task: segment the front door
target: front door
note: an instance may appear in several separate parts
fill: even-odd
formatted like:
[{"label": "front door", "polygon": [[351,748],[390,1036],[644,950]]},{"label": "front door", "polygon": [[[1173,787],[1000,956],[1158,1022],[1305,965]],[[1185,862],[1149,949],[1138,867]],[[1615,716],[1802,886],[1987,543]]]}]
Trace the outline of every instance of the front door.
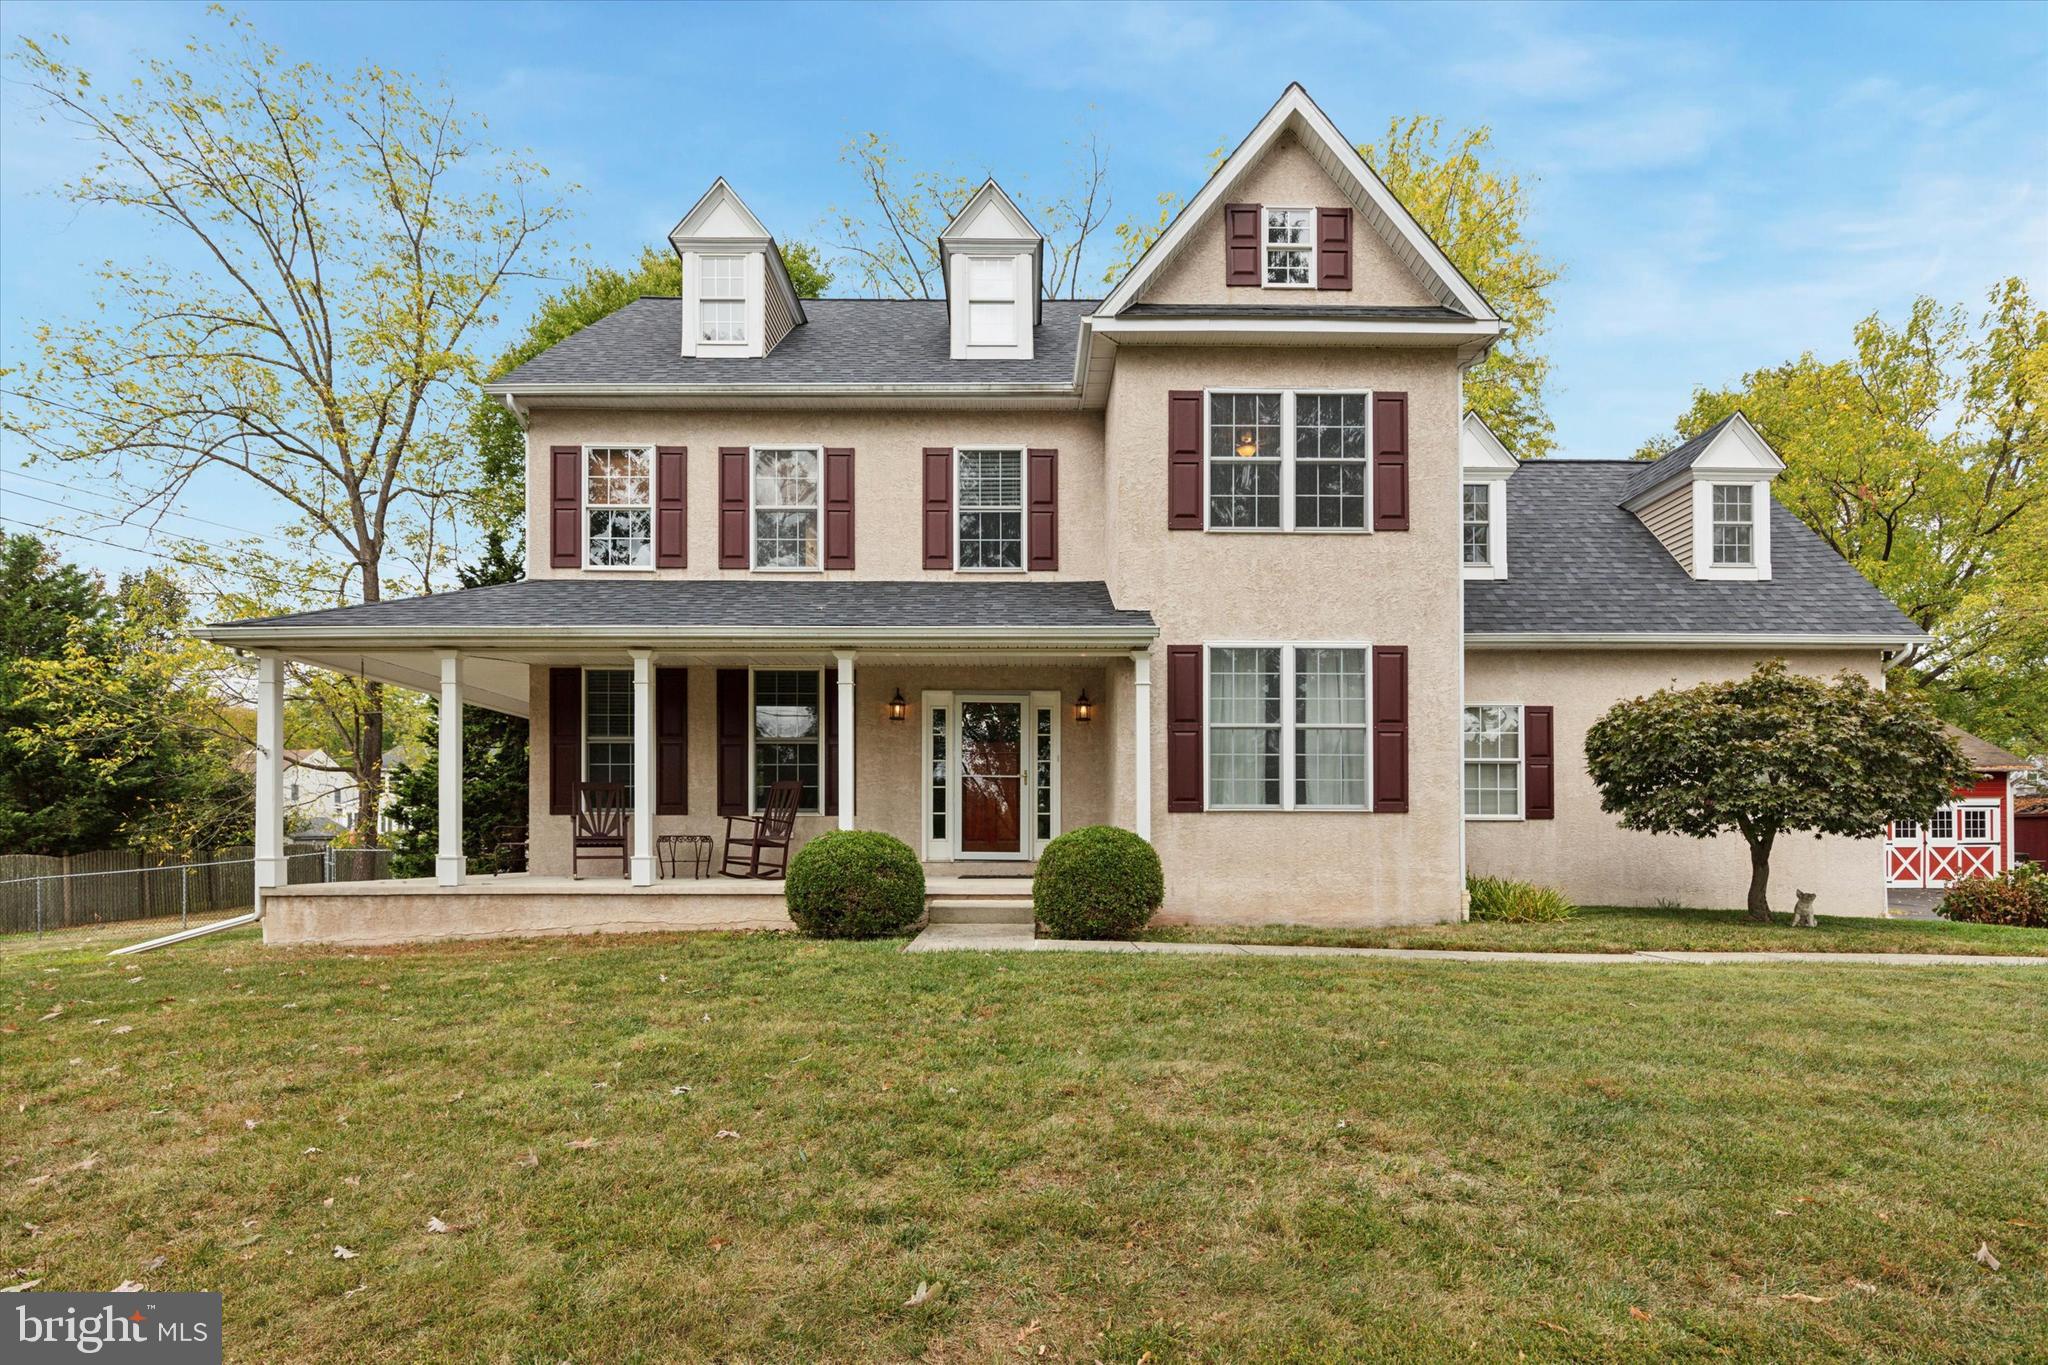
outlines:
[{"label": "front door", "polygon": [[1025,804],[1024,703],[1020,700],[979,699],[962,701],[959,706],[960,852],[963,857],[1023,857]]}]

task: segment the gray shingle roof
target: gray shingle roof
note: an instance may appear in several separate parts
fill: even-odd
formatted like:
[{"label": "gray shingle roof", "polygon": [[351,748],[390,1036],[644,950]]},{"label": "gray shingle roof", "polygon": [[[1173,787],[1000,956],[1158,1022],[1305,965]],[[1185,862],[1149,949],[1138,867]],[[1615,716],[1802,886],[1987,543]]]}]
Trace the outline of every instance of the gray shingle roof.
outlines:
[{"label": "gray shingle roof", "polygon": [[493,389],[561,385],[902,384],[1072,383],[1080,319],[1095,310],[1095,300],[1045,300],[1031,360],[951,360],[947,305],[943,300],[819,299],[804,302],[808,321],[795,329],[764,358],[696,358],[680,356],[681,306],[676,298],[644,297],[561,341],[495,383]]},{"label": "gray shingle roof", "polygon": [[1772,578],[1766,582],[1695,581],[1635,516],[1618,505],[1642,467],[1634,462],[1541,460],[1523,463],[1507,485],[1509,578],[1466,583],[1465,614],[1468,633],[1640,633],[1917,636],[1921,633],[1883,594],[1786,509],[1770,501]]},{"label": "gray shingle roof", "polygon": [[1311,320],[1408,321],[1467,323],[1475,321],[1470,315],[1458,309],[1434,305],[1355,305],[1308,303],[1292,304],[1187,304],[1141,303],[1126,306],[1117,316],[1132,319],[1157,318],[1214,319],[1244,318]]},{"label": "gray shingle roof", "polygon": [[1620,497],[1622,501],[1631,499],[1669,478],[1687,470],[1712,443],[1714,439],[1735,417],[1731,414],[1692,439],[1652,461],[1631,462],[1632,475]]},{"label": "gray shingle roof", "polygon": [[221,627],[465,628],[644,627],[739,627],[799,630],[872,627],[931,629],[999,627],[1150,629],[1154,623],[1148,612],[1117,609],[1101,581],[870,581],[816,578],[685,580],[631,580],[588,576],[524,581],[410,598],[258,619],[217,623]]}]

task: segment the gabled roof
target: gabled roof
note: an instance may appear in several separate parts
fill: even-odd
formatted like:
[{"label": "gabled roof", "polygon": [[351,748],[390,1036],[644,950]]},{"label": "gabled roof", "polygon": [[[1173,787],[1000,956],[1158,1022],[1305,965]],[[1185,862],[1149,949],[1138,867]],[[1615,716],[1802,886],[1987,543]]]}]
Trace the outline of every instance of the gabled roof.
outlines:
[{"label": "gabled roof", "polygon": [[[980,246],[1008,246],[1013,254],[1019,245],[1028,245],[1032,258],[1034,288],[1032,301],[1034,327],[1043,319],[1044,238],[1013,199],[990,177],[965,203],[939,235],[942,258]],[[949,260],[941,259],[941,291],[950,299],[951,272]]]},{"label": "gabled roof", "polygon": [[1520,464],[1476,411],[1468,411],[1460,426],[1460,465],[1465,470],[1502,470],[1512,473]]},{"label": "gabled roof", "polygon": [[679,255],[685,250],[724,247],[764,248],[770,276],[783,296],[796,326],[801,326],[807,320],[803,302],[793,286],[773,235],[723,177],[719,176],[669,233],[669,240]]},{"label": "gabled roof", "polygon": [[2031,764],[2015,755],[1952,724],[1944,722],[1942,728],[1957,745],[1967,760],[1980,772],[1998,772],[2025,771],[2031,769]]},{"label": "gabled roof", "polygon": [[1783,461],[1739,410],[1654,461],[1633,463],[1634,472],[1622,495],[1622,502],[1636,502],[1697,466],[1708,468],[1746,469],[1771,473],[1783,471]]},{"label": "gabled roof", "polygon": [[1181,249],[1196,226],[1224,202],[1233,187],[1286,131],[1293,129],[1337,186],[1444,306],[1475,320],[1498,321],[1496,313],[1297,81],[1290,86],[1161,234],[1103,302],[1101,316],[1116,317],[1138,298],[1147,282]]}]

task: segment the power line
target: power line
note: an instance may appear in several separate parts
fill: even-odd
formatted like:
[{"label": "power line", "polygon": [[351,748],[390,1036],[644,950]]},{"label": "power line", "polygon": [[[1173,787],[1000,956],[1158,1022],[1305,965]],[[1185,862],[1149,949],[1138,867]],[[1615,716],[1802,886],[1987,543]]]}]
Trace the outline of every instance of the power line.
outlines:
[{"label": "power line", "polygon": [[[98,515],[90,511],[79,511],[66,503],[17,489],[5,490],[13,496],[37,502],[66,511],[77,511],[81,517],[91,517]],[[178,535],[180,539],[194,545],[227,554],[238,552],[245,547],[224,546],[195,536],[173,533]],[[133,525],[124,520],[112,524],[125,527]],[[140,528],[145,530],[146,534],[155,534],[147,528]],[[135,551],[139,553],[151,553],[148,551]],[[92,529],[105,529],[100,526]],[[75,534],[70,531],[62,534]]]},{"label": "power line", "polygon": [[[225,569],[201,560],[157,550],[129,546],[45,524],[0,515],[0,522],[42,532],[48,535],[85,541],[127,553],[149,556],[213,572],[224,572],[247,578],[278,591],[297,592],[293,586],[252,570],[244,569]],[[216,596],[226,595],[217,590],[201,589]]]},{"label": "power line", "polygon": [[[114,502],[128,501],[115,495],[36,475],[18,469],[0,472],[0,478],[26,479],[36,483],[78,494]],[[241,533],[247,528],[211,520],[182,510],[167,508],[165,514],[198,523]],[[32,493],[20,492],[21,497],[35,497]],[[122,524],[128,524],[124,518]]]}]

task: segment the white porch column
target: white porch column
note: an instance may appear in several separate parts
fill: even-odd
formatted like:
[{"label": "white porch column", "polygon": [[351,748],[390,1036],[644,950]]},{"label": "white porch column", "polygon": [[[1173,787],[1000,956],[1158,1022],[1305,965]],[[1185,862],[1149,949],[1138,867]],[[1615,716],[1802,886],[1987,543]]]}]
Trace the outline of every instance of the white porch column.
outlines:
[{"label": "white porch column", "polygon": [[855,705],[854,652],[835,653],[837,668],[837,717],[834,731],[837,741],[839,807],[838,827],[843,830],[855,829]]},{"label": "white porch column", "polygon": [[630,651],[633,664],[633,774],[630,879],[635,886],[653,886],[657,880],[654,844],[655,781],[653,691],[653,658],[651,650],[639,649]]},{"label": "white porch column", "polygon": [[281,656],[272,650],[257,653],[257,708],[254,789],[254,883],[258,888],[282,886],[287,883],[287,864],[283,854],[283,804],[284,668]]},{"label": "white porch column", "polygon": [[462,883],[465,869],[462,823],[463,759],[463,710],[459,654],[451,650],[439,651],[440,687],[438,733],[438,841],[436,863],[437,884],[456,887]]},{"label": "white porch column", "polygon": [[1134,685],[1133,732],[1135,820],[1132,827],[1138,835],[1149,842],[1151,833],[1152,794],[1150,668],[1149,651],[1133,651]]}]

